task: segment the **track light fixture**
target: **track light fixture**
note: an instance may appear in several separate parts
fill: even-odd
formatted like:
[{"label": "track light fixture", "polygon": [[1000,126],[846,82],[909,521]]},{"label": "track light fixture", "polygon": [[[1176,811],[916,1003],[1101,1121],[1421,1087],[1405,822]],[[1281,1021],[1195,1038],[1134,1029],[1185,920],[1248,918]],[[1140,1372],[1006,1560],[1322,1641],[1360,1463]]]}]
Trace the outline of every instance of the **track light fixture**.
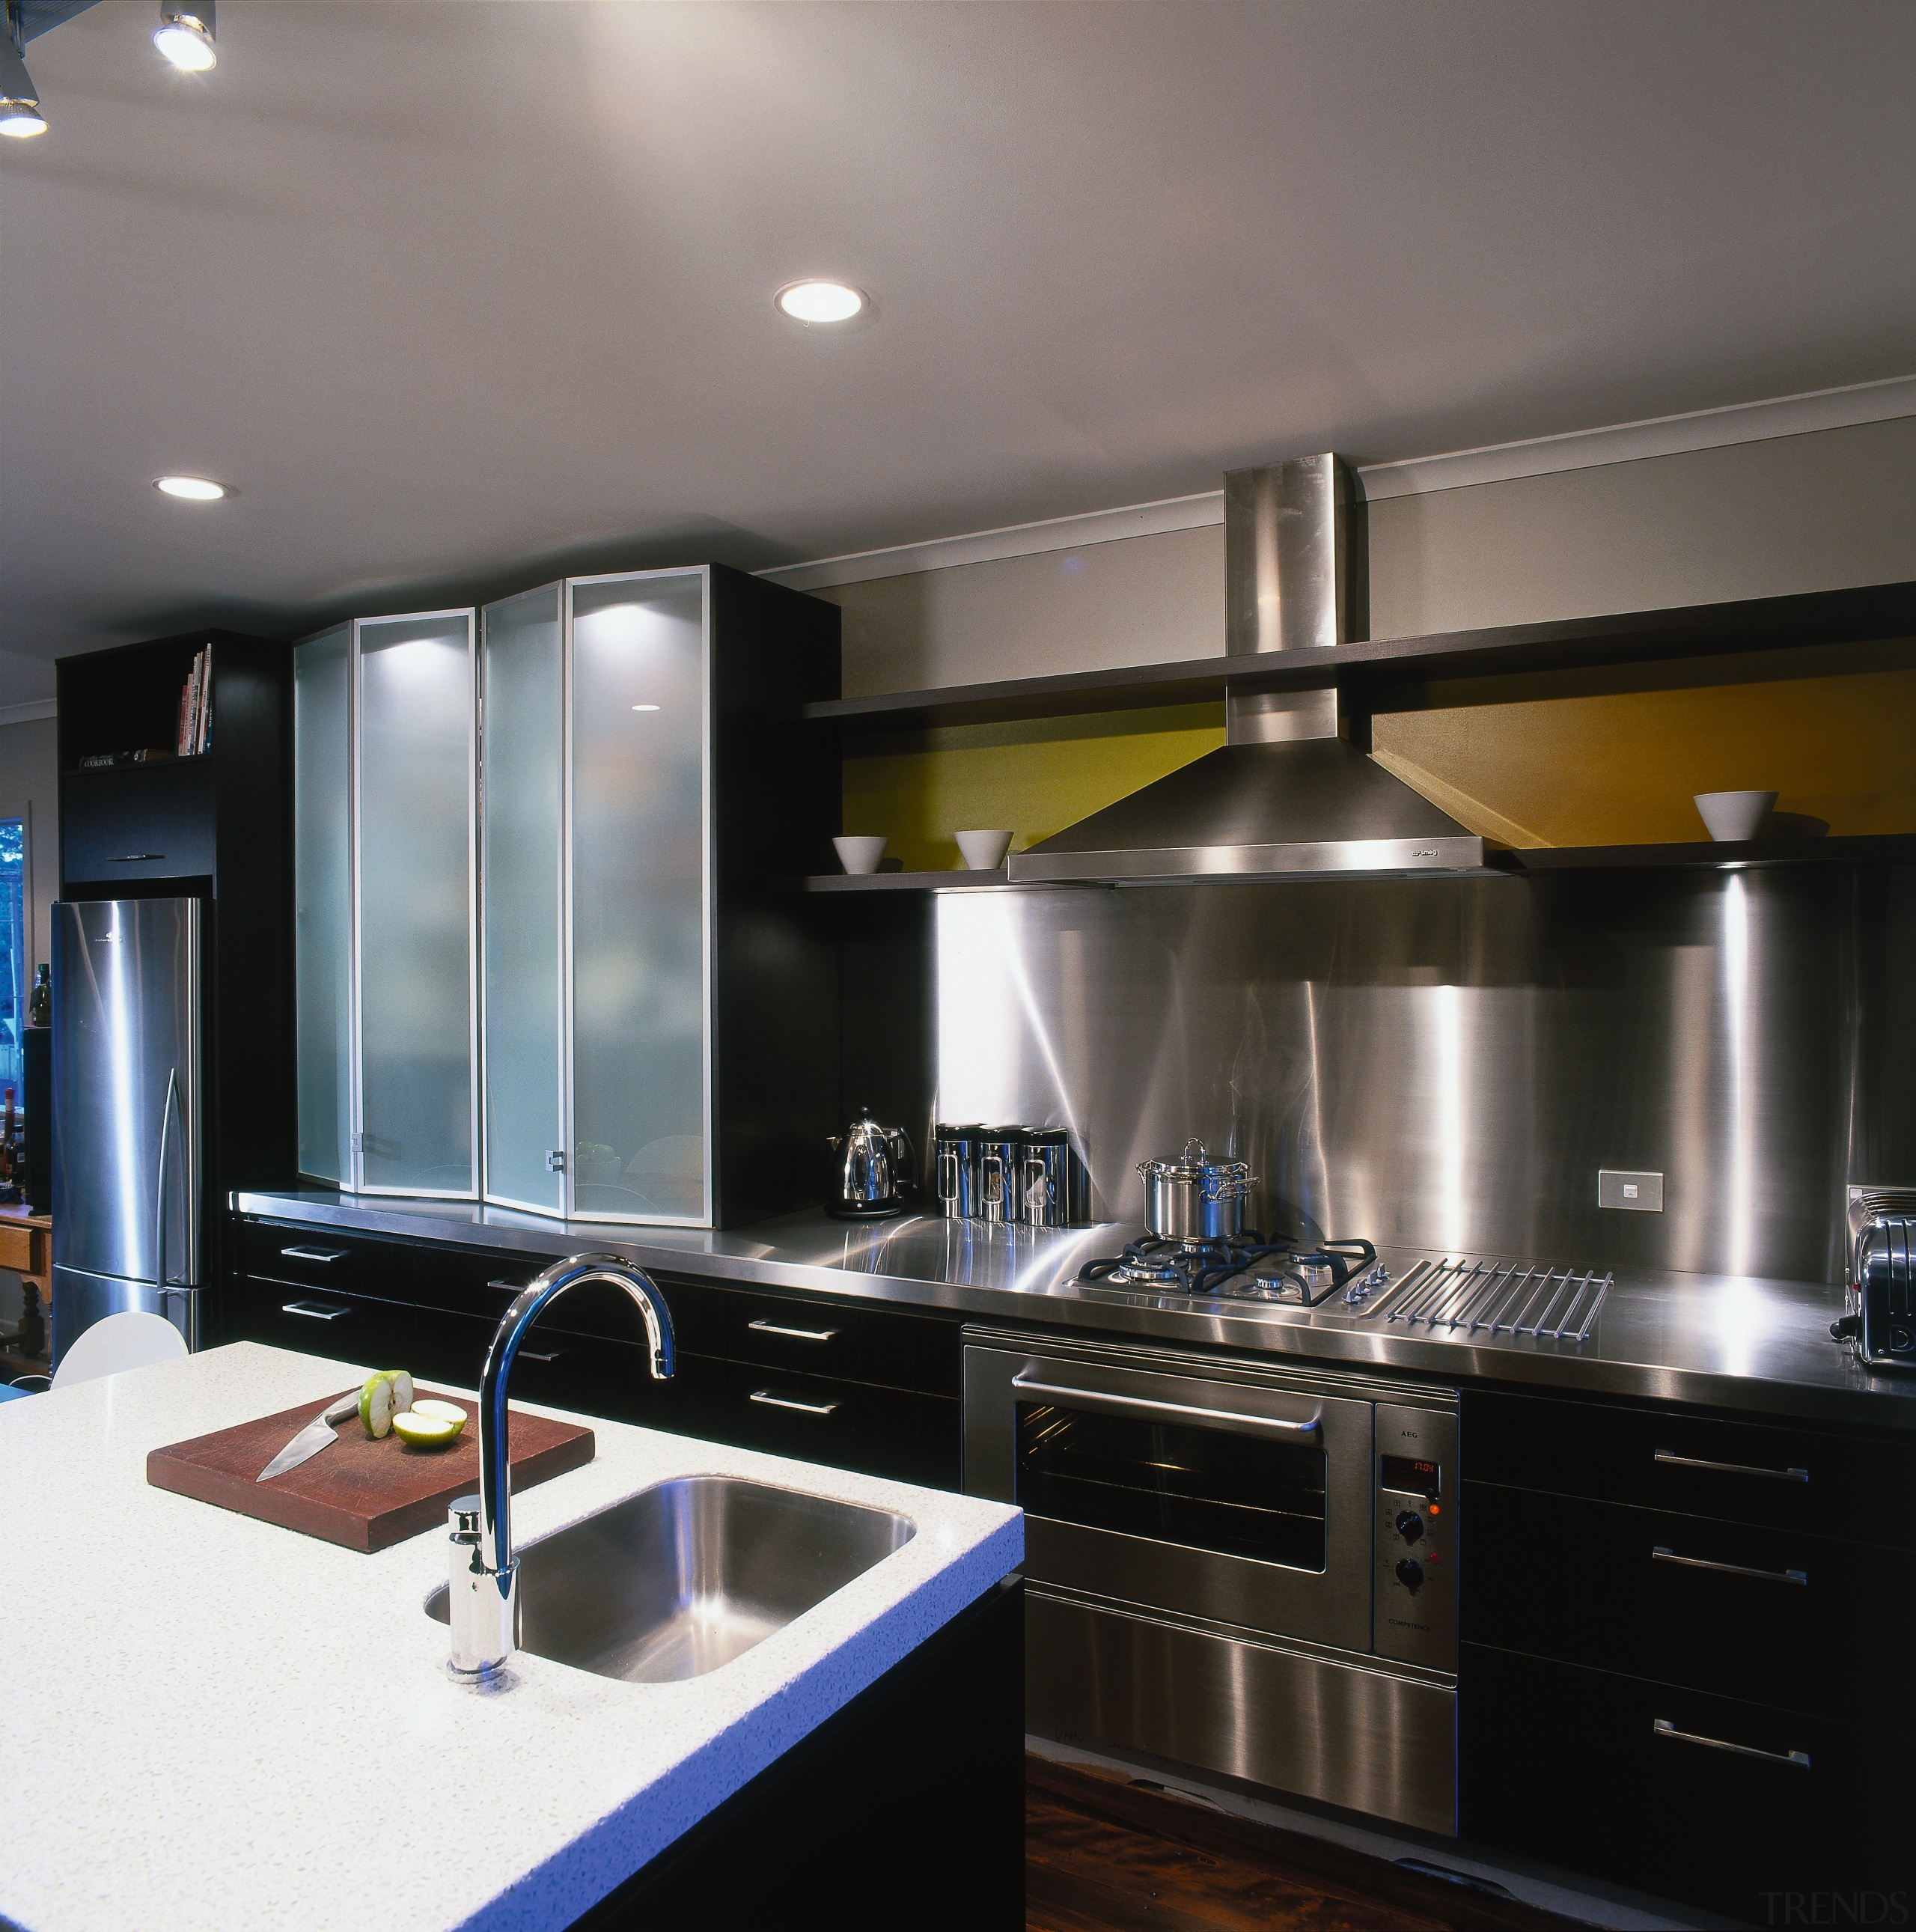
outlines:
[{"label": "track light fixture", "polygon": [[6,8],[5,33],[0,35],[0,134],[16,139],[28,138],[45,132],[48,124],[40,110],[37,93],[23,61],[21,22],[15,7],[10,3]]},{"label": "track light fixture", "polygon": [[215,40],[215,0],[160,0],[160,24],[153,35],[155,46],[171,64],[183,71],[199,72],[212,69],[217,64]]}]

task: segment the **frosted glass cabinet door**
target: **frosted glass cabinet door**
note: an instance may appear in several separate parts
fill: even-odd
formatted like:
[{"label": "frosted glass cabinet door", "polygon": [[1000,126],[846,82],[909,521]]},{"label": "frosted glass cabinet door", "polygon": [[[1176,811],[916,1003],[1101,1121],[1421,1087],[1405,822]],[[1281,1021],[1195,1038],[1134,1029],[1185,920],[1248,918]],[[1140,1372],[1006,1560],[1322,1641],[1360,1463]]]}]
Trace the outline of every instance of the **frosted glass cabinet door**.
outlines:
[{"label": "frosted glass cabinet door", "polygon": [[571,881],[573,1136],[569,1164],[574,1214],[589,1218],[709,1221],[706,598],[704,572],[689,570],[571,583]]},{"label": "frosted glass cabinet door", "polygon": [[565,1212],[564,1175],[548,1158],[566,1145],[562,1119],[562,904],[563,757],[563,675],[559,586],[554,584],[490,606],[483,612],[481,643],[484,1114],[484,1198],[556,1215]]},{"label": "frosted glass cabinet door", "polygon": [[350,626],[343,626],[302,644],[294,652],[294,808],[298,1166],[302,1174],[349,1187],[353,1184],[351,1148],[352,1044],[350,988],[352,955],[350,851]]},{"label": "frosted glass cabinet door", "polygon": [[475,677],[471,611],[359,622],[357,827],[361,1186],[372,1190],[469,1196],[475,1192],[472,873]]}]

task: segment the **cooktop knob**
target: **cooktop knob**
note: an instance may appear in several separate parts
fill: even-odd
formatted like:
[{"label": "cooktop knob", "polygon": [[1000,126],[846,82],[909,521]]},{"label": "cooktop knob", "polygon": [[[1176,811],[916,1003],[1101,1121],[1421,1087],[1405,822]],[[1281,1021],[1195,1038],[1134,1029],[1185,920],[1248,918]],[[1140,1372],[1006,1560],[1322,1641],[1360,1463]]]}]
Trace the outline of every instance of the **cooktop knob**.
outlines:
[{"label": "cooktop knob", "polygon": [[1424,1533],[1425,1525],[1423,1517],[1415,1512],[1406,1510],[1399,1514],[1395,1520],[1395,1528],[1408,1544],[1415,1544]]},{"label": "cooktop knob", "polygon": [[1399,1561],[1394,1569],[1396,1579],[1414,1594],[1424,1580],[1423,1568],[1420,1564],[1408,1558]]}]

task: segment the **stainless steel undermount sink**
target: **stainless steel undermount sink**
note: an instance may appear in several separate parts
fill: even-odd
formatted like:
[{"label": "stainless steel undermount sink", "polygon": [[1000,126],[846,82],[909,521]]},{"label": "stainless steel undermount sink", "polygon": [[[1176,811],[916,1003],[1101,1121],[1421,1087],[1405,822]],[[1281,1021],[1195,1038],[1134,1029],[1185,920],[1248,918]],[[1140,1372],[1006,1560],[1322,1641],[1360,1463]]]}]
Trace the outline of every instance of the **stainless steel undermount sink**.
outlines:
[{"label": "stainless steel undermount sink", "polygon": [[[632,1682],[672,1682],[704,1675],[738,1657],[912,1540],[916,1528],[907,1516],[727,1476],[703,1474],[669,1480],[524,1548],[518,1553],[521,1648],[588,1672]],[[447,1589],[442,1586],[427,1601],[428,1615],[448,1622]]]}]

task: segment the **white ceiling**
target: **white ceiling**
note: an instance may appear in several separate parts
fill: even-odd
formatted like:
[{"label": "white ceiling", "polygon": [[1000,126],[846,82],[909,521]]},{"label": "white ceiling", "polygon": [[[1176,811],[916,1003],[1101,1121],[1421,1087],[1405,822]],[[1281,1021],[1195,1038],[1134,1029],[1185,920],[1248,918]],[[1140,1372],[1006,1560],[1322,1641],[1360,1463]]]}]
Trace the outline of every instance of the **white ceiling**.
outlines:
[{"label": "white ceiling", "polygon": [[[1371,461],[1878,379],[1916,368],[1916,8],[1905,0],[1271,0],[1271,4],[574,4],[555,0],[223,0],[216,72],[175,75],[150,46],[151,0],[107,0],[28,46],[51,131],[0,156],[0,705],[50,694],[52,656],[209,622],[289,636],[335,616],[488,593],[574,568],[716,556],[749,568],[1212,488],[1227,465],[1328,446]],[[855,280],[876,296],[877,319],[849,332],[802,332],[772,312],[776,286],[819,272]],[[174,470],[228,480],[239,494],[210,508],[162,499],[149,479]]]}]

